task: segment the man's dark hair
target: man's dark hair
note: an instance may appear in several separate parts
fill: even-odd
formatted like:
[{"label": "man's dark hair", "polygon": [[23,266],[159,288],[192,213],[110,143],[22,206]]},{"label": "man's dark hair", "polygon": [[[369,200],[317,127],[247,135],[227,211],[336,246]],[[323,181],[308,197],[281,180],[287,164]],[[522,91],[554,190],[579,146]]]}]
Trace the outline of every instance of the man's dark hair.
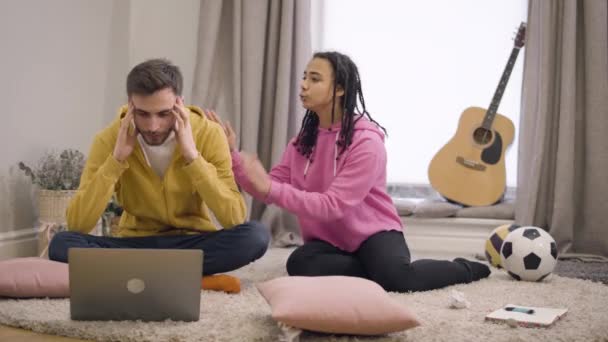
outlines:
[{"label": "man's dark hair", "polygon": [[[332,104],[332,124],[334,117],[334,106],[336,99],[336,91],[340,86],[344,91],[341,104],[343,111],[340,134],[337,143],[339,150],[338,158],[352,142],[355,123],[364,116],[377,125],[386,133],[385,128],[381,126],[372,118],[366,109],[358,69],[354,62],[346,55],[332,51],[328,52],[318,52],[313,55],[313,58],[321,58],[327,60],[332,67],[334,75],[334,82]],[[318,116],[314,111],[307,110],[302,122],[301,129],[294,143],[300,153],[305,157],[310,158],[317,139],[319,120]],[[359,102],[362,108],[359,108],[358,102]]]},{"label": "man's dark hair", "polygon": [[128,74],[126,83],[127,89],[127,94],[129,97],[134,94],[141,95],[150,95],[158,91],[170,87],[176,96],[181,96],[183,87],[183,78],[179,68],[166,59],[151,59],[136,65]]}]

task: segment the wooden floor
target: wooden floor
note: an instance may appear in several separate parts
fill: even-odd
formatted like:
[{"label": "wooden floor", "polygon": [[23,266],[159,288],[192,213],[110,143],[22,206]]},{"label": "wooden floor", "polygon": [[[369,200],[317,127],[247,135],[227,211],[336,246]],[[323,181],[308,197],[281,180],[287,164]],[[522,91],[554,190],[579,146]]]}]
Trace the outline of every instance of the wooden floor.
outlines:
[{"label": "wooden floor", "polygon": [[21,342],[67,342],[88,341],[86,340],[65,337],[42,334],[26,330],[10,327],[4,325],[0,325],[0,341]]}]

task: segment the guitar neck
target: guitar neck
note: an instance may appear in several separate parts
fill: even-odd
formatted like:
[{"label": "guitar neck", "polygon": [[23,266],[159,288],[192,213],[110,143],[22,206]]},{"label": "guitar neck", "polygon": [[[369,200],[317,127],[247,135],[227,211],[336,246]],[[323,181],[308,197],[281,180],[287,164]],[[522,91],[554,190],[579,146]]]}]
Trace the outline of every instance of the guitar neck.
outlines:
[{"label": "guitar neck", "polygon": [[495,92],[488,110],[487,111],[483,121],[482,126],[486,129],[491,129],[492,124],[498,108],[500,102],[514,66],[516,60],[521,47],[515,46],[512,51],[499,83]]}]

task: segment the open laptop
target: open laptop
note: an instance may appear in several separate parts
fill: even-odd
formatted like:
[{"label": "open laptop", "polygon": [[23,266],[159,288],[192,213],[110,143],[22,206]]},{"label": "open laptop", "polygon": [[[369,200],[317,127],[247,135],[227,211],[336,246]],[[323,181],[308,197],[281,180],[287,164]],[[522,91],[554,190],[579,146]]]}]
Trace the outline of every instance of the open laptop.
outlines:
[{"label": "open laptop", "polygon": [[68,252],[70,291],[70,311],[72,320],[127,320],[160,321],[168,319],[176,321],[199,321],[203,254],[202,250],[149,249],[70,248]]}]

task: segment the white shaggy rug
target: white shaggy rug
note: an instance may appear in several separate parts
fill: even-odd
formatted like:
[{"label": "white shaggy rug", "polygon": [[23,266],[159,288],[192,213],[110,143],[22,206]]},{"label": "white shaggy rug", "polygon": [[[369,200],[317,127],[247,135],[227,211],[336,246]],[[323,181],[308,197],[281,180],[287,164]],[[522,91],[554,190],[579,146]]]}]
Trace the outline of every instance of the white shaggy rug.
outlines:
[{"label": "white shaggy rug", "polygon": [[[333,336],[310,333],[300,335],[300,341],[542,341],[608,341],[608,286],[590,281],[554,276],[542,283],[516,282],[500,271],[495,271],[491,277],[475,283],[420,293],[401,294],[390,293],[394,299],[411,309],[422,322],[421,326],[404,332],[378,337]],[[242,293],[234,295],[211,291],[202,291],[201,321],[191,323],[165,322],[154,323],[132,322],[78,322],[69,320],[69,301],[65,299],[0,300],[0,323],[44,333],[105,341],[278,341],[282,332],[270,316],[270,309],[255,287],[253,283],[285,275],[284,263],[291,249],[271,249],[261,260],[233,273],[242,279]],[[530,306],[567,307],[569,312],[551,328],[512,328],[507,325],[485,322],[484,315],[508,303]],[[471,303],[471,308],[458,310],[449,308],[449,293],[453,288],[462,291]]]}]

